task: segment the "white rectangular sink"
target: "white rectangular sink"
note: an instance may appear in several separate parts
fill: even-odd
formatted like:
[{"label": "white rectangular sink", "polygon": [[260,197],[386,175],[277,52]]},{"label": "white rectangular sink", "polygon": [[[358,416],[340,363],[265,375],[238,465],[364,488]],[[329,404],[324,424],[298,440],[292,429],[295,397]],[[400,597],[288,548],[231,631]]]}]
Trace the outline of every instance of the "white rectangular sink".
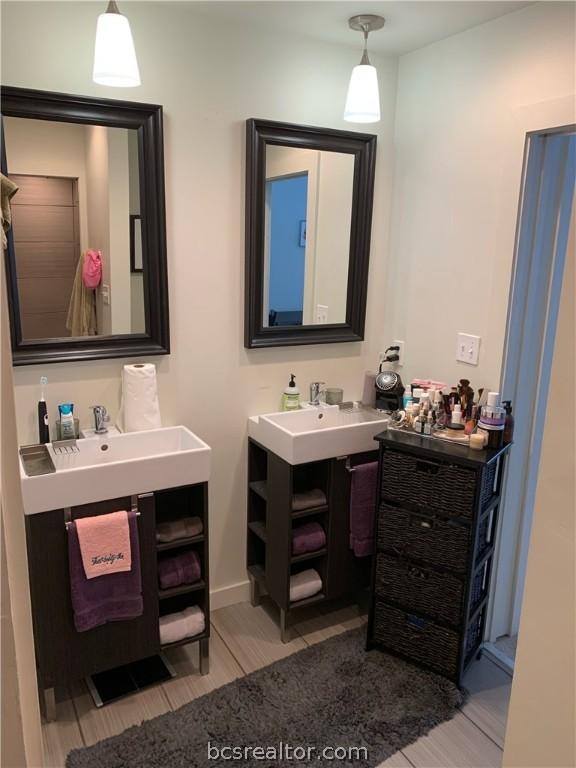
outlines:
[{"label": "white rectangular sink", "polygon": [[55,452],[51,442],[47,447],[56,469],[55,473],[31,477],[26,476],[21,460],[20,469],[25,514],[30,514],[174,487],[204,482],[209,479],[211,448],[183,425],[131,433],[105,435],[77,440],[78,452],[63,454]]},{"label": "white rectangular sink", "polygon": [[314,407],[292,412],[273,413],[251,418],[249,422],[249,435],[292,465],[321,460],[337,456],[352,454],[376,449],[374,436],[388,427],[389,418],[384,414],[369,408],[342,410],[336,407]]}]

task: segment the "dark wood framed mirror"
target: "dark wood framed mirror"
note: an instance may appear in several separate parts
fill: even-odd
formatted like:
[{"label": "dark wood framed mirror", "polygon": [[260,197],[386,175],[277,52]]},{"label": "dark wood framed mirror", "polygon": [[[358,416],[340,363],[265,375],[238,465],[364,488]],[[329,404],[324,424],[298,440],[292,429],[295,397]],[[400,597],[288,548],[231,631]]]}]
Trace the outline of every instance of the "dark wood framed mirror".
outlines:
[{"label": "dark wood framed mirror", "polygon": [[246,172],[245,348],[358,341],[364,338],[376,149],[376,135],[252,119],[248,119],[246,129],[247,162]]},{"label": "dark wood framed mirror", "polygon": [[[162,106],[97,98],[2,86],[2,171],[20,187],[11,200],[12,223],[5,252],[13,361],[15,365],[168,354],[170,350],[165,214]],[[81,277],[86,251],[100,252],[102,278],[94,289]]]}]

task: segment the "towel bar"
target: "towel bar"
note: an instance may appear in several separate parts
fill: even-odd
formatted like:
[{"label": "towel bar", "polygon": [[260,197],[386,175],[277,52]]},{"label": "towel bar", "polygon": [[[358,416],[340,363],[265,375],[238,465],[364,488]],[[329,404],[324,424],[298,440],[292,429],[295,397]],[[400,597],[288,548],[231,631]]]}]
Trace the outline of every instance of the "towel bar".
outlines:
[{"label": "towel bar", "polygon": [[351,473],[355,472],[355,468],[351,466],[351,462],[349,457],[347,457],[346,460],[345,469],[350,473]]},{"label": "towel bar", "polygon": [[[71,508],[64,508],[65,526],[66,529],[68,529],[73,521],[72,522],[71,512]],[[142,514],[136,509],[132,508],[131,512],[134,512],[136,516],[140,516]]]}]

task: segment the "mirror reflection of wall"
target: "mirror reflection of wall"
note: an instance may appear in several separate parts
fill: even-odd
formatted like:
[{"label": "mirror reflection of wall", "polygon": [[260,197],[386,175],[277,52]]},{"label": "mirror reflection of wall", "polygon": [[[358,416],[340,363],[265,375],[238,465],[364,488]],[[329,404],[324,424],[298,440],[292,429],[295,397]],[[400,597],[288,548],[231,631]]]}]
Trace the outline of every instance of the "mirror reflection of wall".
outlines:
[{"label": "mirror reflection of wall", "polygon": [[[105,336],[145,332],[143,283],[142,272],[131,272],[130,215],[140,215],[139,196],[138,140],[136,130],[4,116],[3,120],[8,172],[20,189],[12,199],[15,263],[23,339],[27,340],[88,335]],[[78,315],[69,311],[78,287],[77,266],[88,248],[102,252],[102,282],[93,294],[87,293],[87,300],[95,303],[95,320],[79,323]]]},{"label": "mirror reflection of wall", "polygon": [[345,323],[346,310],[354,168],[354,154],[314,150],[268,144],[266,148],[266,188],[263,321],[264,327]]}]

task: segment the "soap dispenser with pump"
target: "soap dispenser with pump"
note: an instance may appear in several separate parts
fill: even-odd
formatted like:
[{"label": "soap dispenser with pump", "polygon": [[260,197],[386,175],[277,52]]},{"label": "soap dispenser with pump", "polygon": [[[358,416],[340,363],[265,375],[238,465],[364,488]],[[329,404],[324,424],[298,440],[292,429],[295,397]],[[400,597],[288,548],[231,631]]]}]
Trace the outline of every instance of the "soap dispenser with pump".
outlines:
[{"label": "soap dispenser with pump", "polygon": [[290,381],[284,391],[282,398],[282,411],[288,411],[300,409],[300,393],[295,381],[295,375],[290,373]]}]

